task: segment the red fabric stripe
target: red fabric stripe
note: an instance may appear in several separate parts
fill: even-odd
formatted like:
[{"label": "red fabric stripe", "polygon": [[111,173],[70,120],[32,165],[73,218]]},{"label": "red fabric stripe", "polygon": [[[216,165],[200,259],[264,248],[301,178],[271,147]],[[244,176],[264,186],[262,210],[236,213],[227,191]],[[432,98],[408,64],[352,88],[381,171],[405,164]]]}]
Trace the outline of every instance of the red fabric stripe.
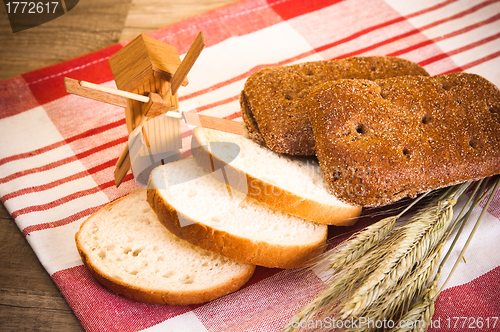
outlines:
[{"label": "red fabric stripe", "polygon": [[[405,17],[401,17],[391,20],[385,22],[365,29],[357,32],[349,36],[342,39],[323,46],[315,49],[316,52],[321,52],[339,45],[348,42],[361,36],[372,32],[398,23],[414,17],[422,15],[441,8],[446,6],[458,0],[449,0],[436,5],[411,14]],[[341,57],[347,57],[346,55]]]},{"label": "red fabric stripe", "polygon": [[250,1],[240,1],[193,17],[156,31],[150,34],[154,38],[168,43],[175,46],[178,50],[179,54],[183,54],[186,52],[199,31],[204,31],[206,38],[206,44],[208,47],[226,40],[232,37],[245,35],[268,27],[278,23],[283,22],[283,20],[268,4],[263,1]]},{"label": "red fabric stripe", "polygon": [[311,0],[307,1],[299,0],[289,0],[285,1],[281,0],[268,0],[269,5],[273,8],[276,13],[281,16],[284,20],[288,20],[293,18],[299,16],[333,5],[344,0]]},{"label": "red fabric stripe", "polygon": [[107,61],[108,58],[123,47],[117,44],[92,53],[28,73],[22,75],[28,84],[35,99],[42,105],[67,95],[64,85],[64,76],[97,83],[102,83],[112,80],[113,77]]},{"label": "red fabric stripe", "polygon": [[[25,227],[22,231],[23,235],[26,236],[35,231],[39,231],[44,230],[50,228],[54,228],[65,225],[69,224],[82,218],[87,217],[96,212],[108,203],[88,208],[78,212],[70,216],[56,221],[45,223],[38,224]],[[125,177],[122,184],[128,181],[133,180],[133,175],[129,173]],[[114,181],[110,181],[111,184],[108,186],[114,186]]]},{"label": "red fabric stripe", "polygon": [[[500,56],[500,51],[498,51],[489,55],[479,59],[463,65],[460,67],[464,70],[466,70],[478,65],[496,58]],[[444,74],[451,73],[449,72],[445,72],[447,73],[442,73]]]},{"label": "red fabric stripe", "polygon": [[[458,54],[489,42],[493,40],[498,39],[500,36],[500,32],[496,34],[485,38],[465,46],[456,49],[448,52],[444,54],[437,55],[419,63],[420,65],[424,66],[447,57]],[[464,69],[463,66],[462,69]]]},{"label": "red fabric stripe", "polygon": [[0,119],[9,117],[39,106],[38,103],[32,94],[24,79],[20,76],[16,76],[2,81],[0,87]]},{"label": "red fabric stripe", "polygon": [[466,33],[480,27],[496,21],[500,18],[500,13],[485,20],[468,26],[464,28],[460,29],[448,34],[429,40],[411,46],[386,55],[390,56],[399,56],[403,54],[431,44],[437,42]]},{"label": "red fabric stripe", "polygon": [[252,74],[264,68],[275,66],[282,66],[301,59],[316,53],[313,51],[309,51],[298,55],[291,58],[286,59],[279,62],[266,64],[261,64],[252,68],[248,71],[242,74],[230,79],[216,84],[212,86],[192,93],[188,95],[180,96],[179,99],[181,101],[187,100],[207,93],[244,79],[248,77]]},{"label": "red fabric stripe", "polygon": [[228,116],[224,117],[226,119],[231,120],[241,117],[241,110],[240,112],[236,112]]},{"label": "red fabric stripe", "polygon": [[27,194],[32,193],[44,191],[58,186],[65,183],[79,179],[84,177],[101,171],[107,168],[112,167],[115,165],[118,158],[116,158],[91,168],[85,171],[79,172],[67,177],[45,184],[21,189],[5,195],[1,199],[4,204],[7,200]]},{"label": "red fabric stripe", "polygon": [[0,159],[0,166],[4,164],[15,160],[19,160],[27,158],[44,153],[51,150],[55,149],[64,145],[69,144],[80,139],[84,139],[87,137],[99,134],[106,131],[117,127],[125,124],[125,119],[120,120],[98,127],[91,129],[71,137],[63,141],[60,141],[44,147],[28,152],[10,156],[2,159]]},{"label": "red fabric stripe", "polygon": [[407,19],[422,15],[431,12],[449,5],[449,4],[459,1],[457,0],[448,0],[443,2],[435,5],[405,16],[406,18]]},{"label": "red fabric stripe", "polygon": [[87,196],[98,192],[113,186],[115,186],[115,182],[114,181],[109,181],[92,188],[75,192],[69,195],[60,198],[51,202],[44,204],[31,206],[21,209],[12,212],[11,215],[14,219],[21,215],[33,212],[45,211],[81,197]]},{"label": "red fabric stripe", "polygon": [[49,170],[83,158],[100,151],[128,141],[128,137],[123,137],[106,143],[70,157],[59,160],[39,167],[33,168],[18,172],[12,174],[0,179],[0,183],[5,183],[17,178],[27,175]]},{"label": "red fabric stripe", "polygon": [[104,288],[97,282],[83,265],[59,271],[55,273],[51,276],[86,331],[91,332],[114,331],[129,332],[142,330],[184,313],[191,311],[195,306],[175,306],[146,304],[127,299],[112,293]]},{"label": "red fabric stripe", "polygon": [[32,232],[46,229],[50,228],[54,228],[72,223],[73,222],[82,218],[87,217],[94,213],[104,206],[105,204],[96,206],[85,209],[65,218],[52,222],[45,223],[28,226],[23,229],[22,232],[25,237],[29,236]]},{"label": "red fabric stripe", "polygon": [[[490,271],[466,284],[444,290],[439,296],[436,302],[434,315],[432,319],[433,325],[429,328],[428,332],[437,332],[441,331],[460,332],[471,329],[468,324],[472,322],[472,330],[477,330],[487,332],[500,331],[500,318],[498,318],[500,311],[500,289],[498,286],[500,283],[500,266]],[[483,319],[481,328],[479,328],[478,320],[479,316]],[[461,326],[464,322],[464,318],[467,318],[465,326]],[[489,322],[485,319],[490,318]],[[497,317],[496,322],[494,317]]]},{"label": "red fabric stripe", "polygon": [[489,0],[491,1],[486,1],[470,8],[461,12],[443,19],[439,20],[417,29],[413,29],[407,32],[393,37],[383,41],[349,53],[341,55],[344,57],[350,57],[358,55],[377,48],[383,45],[385,45],[396,41],[416,34],[421,32],[421,31],[429,29],[441,24],[457,19],[461,18],[465,16],[481,9],[491,4],[496,3],[496,0]]},{"label": "red fabric stripe", "polygon": [[197,112],[201,112],[205,110],[209,109],[226,104],[234,101],[239,99],[239,95],[238,95],[218,101],[213,103],[207,104],[197,108]]}]

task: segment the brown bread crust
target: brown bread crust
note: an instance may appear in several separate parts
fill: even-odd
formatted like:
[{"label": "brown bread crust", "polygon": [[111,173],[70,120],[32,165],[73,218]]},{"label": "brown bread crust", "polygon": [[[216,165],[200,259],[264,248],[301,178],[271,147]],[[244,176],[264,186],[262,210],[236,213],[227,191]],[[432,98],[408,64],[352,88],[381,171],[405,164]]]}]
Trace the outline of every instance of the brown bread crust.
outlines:
[{"label": "brown bread crust", "polygon": [[[80,231],[75,234],[76,247],[84,265],[94,278],[111,291],[117,294],[139,302],[158,304],[178,305],[201,304],[216,299],[236,291],[243,287],[252,276],[255,270],[255,265],[247,265],[247,271],[234,278],[226,284],[200,290],[190,291],[178,291],[167,290],[163,291],[156,289],[150,289],[146,287],[141,287],[123,281],[104,272],[99,268],[99,264],[93,262],[87,253],[88,248],[82,242]],[[110,203],[97,212],[91,215],[84,223],[92,223],[94,218],[99,218],[100,211],[113,209],[119,202],[126,199],[126,195]],[[129,195],[140,194],[146,196],[145,189],[141,189]],[[79,229],[83,229],[84,225],[83,223]]]},{"label": "brown bread crust", "polygon": [[[257,178],[223,161],[215,156],[199,141],[197,133],[201,128],[195,128],[192,138],[192,152],[193,156],[201,167],[208,173],[213,174],[213,169],[225,168],[225,172],[231,173],[231,178],[238,178],[240,180],[236,189],[242,192],[246,192],[248,196],[260,202],[279,210],[317,223],[340,226],[351,226],[355,224],[361,212],[362,208],[358,206],[344,206],[342,207],[323,204],[304,197],[298,196],[263,179]],[[223,181],[225,180],[215,176],[218,181]]]},{"label": "brown bread crust", "polygon": [[128,284],[101,271],[92,263],[85,251],[78,246],[77,247],[81,258],[84,265],[94,278],[105,287],[114,293],[136,301],[155,304],[182,305],[199,304],[208,302],[234,292],[238,290],[245,285],[252,276],[255,270],[255,265],[248,265],[248,270],[246,274],[242,274],[235,278],[225,285],[221,287],[215,287],[208,289],[193,291],[189,291],[163,292],[156,290],[149,289]]},{"label": "brown bread crust", "polygon": [[249,77],[240,96],[240,102],[242,117],[250,137],[260,144],[266,145],[275,152],[296,155],[314,155],[314,135],[304,107],[304,100],[308,98],[309,88],[324,82],[340,79],[367,79],[372,80],[403,75],[429,75],[422,67],[412,62],[400,58],[377,56],[369,57],[355,57],[338,60],[309,62],[288,66],[267,68],[259,71]]},{"label": "brown bread crust", "polygon": [[[160,195],[157,189],[147,189],[147,200],[151,207],[156,213],[161,223],[172,233],[185,240],[206,250],[214,252],[238,261],[262,266],[272,268],[278,268],[289,269],[303,266],[324,251],[327,236],[326,231],[323,239],[319,242],[313,245],[297,245],[284,247],[263,242],[252,241],[251,239],[245,238],[205,225],[194,220],[176,210]],[[180,226],[179,215],[188,225],[184,226]]]},{"label": "brown bread crust", "polygon": [[341,80],[320,85],[313,90],[307,107],[314,131],[317,154],[323,173],[332,193],[346,202],[363,206],[378,206],[387,204],[408,196],[412,197],[419,193],[489,176],[500,173],[500,89],[485,79],[475,74],[455,73],[436,77],[408,76],[375,81],[361,80]]}]

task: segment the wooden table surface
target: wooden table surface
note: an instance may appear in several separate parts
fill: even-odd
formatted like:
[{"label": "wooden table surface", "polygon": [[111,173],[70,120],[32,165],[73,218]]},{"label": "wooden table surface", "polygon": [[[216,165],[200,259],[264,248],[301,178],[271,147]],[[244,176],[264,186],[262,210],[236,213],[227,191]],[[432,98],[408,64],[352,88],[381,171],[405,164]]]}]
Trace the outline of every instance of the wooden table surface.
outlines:
[{"label": "wooden table surface", "polygon": [[[12,34],[5,7],[0,5],[0,79],[6,79],[27,72],[95,51],[121,41],[130,39],[141,33],[146,33],[195,15],[237,1],[231,0],[81,0],[70,12],[54,20],[37,27]],[[31,248],[4,207],[0,203],[0,331],[84,331],[81,326],[50,277],[41,265]]]}]

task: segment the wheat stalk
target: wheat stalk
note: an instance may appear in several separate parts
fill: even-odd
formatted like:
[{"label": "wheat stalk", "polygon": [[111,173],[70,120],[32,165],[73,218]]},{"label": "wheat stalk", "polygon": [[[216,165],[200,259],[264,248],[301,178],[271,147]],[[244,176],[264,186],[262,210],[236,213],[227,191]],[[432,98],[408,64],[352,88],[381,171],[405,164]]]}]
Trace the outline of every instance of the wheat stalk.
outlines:
[{"label": "wheat stalk", "polygon": [[372,248],[381,243],[393,230],[398,219],[422,199],[430,192],[427,192],[417,198],[402,211],[398,215],[387,217],[373,224],[354,234],[341,244],[336,247],[317,261],[316,266],[312,268],[318,271],[325,268],[332,271],[337,271],[356,260],[367,252]]},{"label": "wheat stalk", "polygon": [[[435,301],[455,270],[460,260],[467,248],[477,229],[495,194],[500,187],[500,178],[497,178],[492,186],[482,196],[476,195],[477,189],[480,185],[479,183],[466,205],[467,206],[473,197],[474,200],[466,215],[462,218],[457,217],[457,221],[454,226],[460,222],[462,223],[461,229],[468,219],[473,209],[488,195],[491,195],[482,210],[473,228],[452,269],[440,290],[438,290],[438,280],[441,274],[445,262],[461,234],[460,231],[456,233],[454,240],[445,257],[441,262],[435,277],[431,284],[423,293],[420,301],[416,302],[414,306],[402,317],[401,321],[412,323],[407,325],[390,330],[394,332],[415,332],[426,331],[431,321],[434,310]],[[450,230],[444,238],[446,238],[452,232]],[[482,185],[479,194],[483,191],[484,187]]]},{"label": "wheat stalk", "polygon": [[[308,320],[322,312],[328,313],[340,300],[347,299],[335,312],[344,319],[349,316],[355,316],[365,311],[381,296],[391,289],[391,284],[396,283],[418,263],[425,259],[436,245],[449,224],[456,199],[465,191],[469,184],[453,187],[435,202],[412,218],[407,227],[401,227],[388,238],[388,234],[392,232],[396,221],[400,216],[386,218],[352,237],[338,250],[334,250],[325,256],[316,267],[326,267],[334,271],[334,275],[328,279],[326,289],[295,316],[293,322],[300,323]],[[295,331],[300,324],[289,323],[283,330],[288,332]],[[386,259],[388,253],[392,253],[392,257],[387,263]]]},{"label": "wheat stalk", "polygon": [[438,283],[435,279],[428,288],[423,292],[422,299],[415,304],[403,317],[397,327],[391,330],[391,332],[421,332],[426,331],[431,321],[434,311],[434,305],[438,295]]},{"label": "wheat stalk", "polygon": [[[318,260],[311,268],[314,271],[319,275],[327,271],[330,276],[329,280],[336,280],[330,286],[313,301],[304,307],[301,312],[297,315],[296,325],[309,319],[316,313],[321,310],[327,309],[335,304],[335,299],[339,297],[342,290],[351,288],[353,283],[361,278],[365,273],[371,272],[365,265],[375,266],[369,263],[379,260],[379,257],[374,255],[365,257],[362,263],[356,262],[356,259],[362,256],[372,248],[381,243],[394,229],[397,219],[429,193],[425,193],[415,200],[403,211],[396,216],[391,216],[383,219],[375,223],[356,233]],[[285,332],[295,331],[294,324],[289,324],[282,330]],[[331,275],[338,271],[349,266],[342,274],[333,276]]]},{"label": "wheat stalk", "polygon": [[[422,263],[409,273],[406,274],[398,283],[394,284],[392,288],[381,296],[369,307],[362,313],[362,317],[370,317],[371,321],[380,321],[389,317],[397,317],[408,308],[415,294],[420,294],[428,282],[438,264],[444,247],[443,242],[435,248],[435,249]],[[346,331],[372,331],[373,329],[369,325],[365,325],[358,328]]]},{"label": "wheat stalk", "polygon": [[[328,280],[332,281],[325,291],[319,295],[316,299],[304,307],[300,313],[296,316],[296,323],[300,323],[310,319],[313,315],[319,311],[331,308],[335,305],[335,299],[339,298],[342,291],[353,288],[356,283],[366,274],[372,272],[370,266],[375,268],[374,262],[380,259],[379,251],[365,256],[361,263],[356,260],[381,243],[393,230],[398,219],[407,211],[428,194],[427,192],[415,200],[400,213],[398,215],[385,218],[375,223],[356,233],[318,260],[311,268],[314,271],[319,275],[327,271],[330,276]],[[289,324],[282,330],[288,332],[295,331],[293,324]],[[335,272],[344,269],[342,273],[335,275]]]},{"label": "wheat stalk", "polygon": [[408,222],[397,230],[393,236],[394,240],[391,250],[382,250],[383,254],[375,269],[355,292],[351,295],[350,299],[337,308],[336,312],[343,319],[354,316],[359,316],[380,296],[386,292],[417,264],[421,263],[438,243],[452,218],[453,208],[456,202],[454,198],[457,191],[452,191],[448,195],[440,199],[412,217]]},{"label": "wheat stalk", "polygon": [[[335,306],[336,302],[343,298],[345,294],[354,289],[362,283],[365,276],[370,275],[377,267],[377,263],[383,259],[387,252],[391,252],[394,247],[405,247],[405,242],[416,235],[411,232],[420,231],[424,228],[428,226],[423,223],[415,221],[414,227],[406,232],[406,237],[400,235],[393,237],[388,241],[382,242],[393,229],[397,219],[412,206],[416,201],[410,206],[397,216],[386,218],[356,234],[348,240],[341,250],[336,250],[318,263],[318,266],[327,266],[330,270],[343,268],[342,271],[330,277],[327,282],[328,286],[317,298],[305,306],[299,314],[295,316],[295,326],[291,322],[282,330],[288,332],[295,331],[297,325],[310,319],[320,311],[327,311]],[[371,250],[378,244],[377,250]],[[362,255],[362,259],[354,260]],[[356,253],[352,254],[353,247]],[[367,241],[366,245],[363,241]]]},{"label": "wheat stalk", "polygon": [[[326,281],[326,288],[295,317],[291,322],[300,323],[315,317],[324,321],[326,317],[341,319],[367,317],[374,321],[378,319],[388,319],[414,323],[407,326],[400,326],[393,331],[425,331],[432,317],[435,301],[440,291],[436,286],[443,266],[461,231],[457,232],[455,240],[440,264],[432,282],[427,285],[440,259],[443,244],[458,224],[462,223],[461,229],[470,216],[471,212],[487,194],[491,194],[490,198],[477,221],[473,231],[462,251],[461,257],[475,231],[493,196],[493,192],[500,187],[500,177],[495,185],[481,195],[475,195],[485,189],[486,183],[479,182],[470,198],[452,225],[453,209],[457,199],[465,192],[471,183],[454,186],[413,216],[402,226],[395,228],[396,221],[401,215],[388,217],[352,236],[338,248],[328,252],[314,267],[329,270],[332,274]],[[370,331],[372,327],[359,326],[346,331]],[[282,331],[297,331],[297,325],[289,323]],[[458,259],[452,271],[458,263]]]}]

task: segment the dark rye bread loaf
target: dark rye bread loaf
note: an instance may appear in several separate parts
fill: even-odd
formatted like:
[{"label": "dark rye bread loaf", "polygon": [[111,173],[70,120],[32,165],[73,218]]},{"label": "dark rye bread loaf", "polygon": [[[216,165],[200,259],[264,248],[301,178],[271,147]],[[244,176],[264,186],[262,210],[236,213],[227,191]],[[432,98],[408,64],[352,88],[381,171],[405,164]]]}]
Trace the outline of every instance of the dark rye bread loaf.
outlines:
[{"label": "dark rye bread loaf", "polygon": [[331,192],[340,199],[346,202],[363,206],[378,206],[387,204],[408,196],[412,197],[419,193],[500,173],[500,89],[485,79],[475,74],[455,73],[436,77],[408,76],[374,81],[362,80],[342,80],[323,84],[313,89],[307,107],[315,135],[317,157]]},{"label": "dark rye bread loaf", "polygon": [[310,123],[304,108],[304,100],[307,99],[309,88],[324,82],[340,79],[367,79],[372,80],[404,75],[421,75],[428,76],[427,72],[417,64],[400,58],[377,56],[369,57],[355,57],[338,60],[310,62],[294,65],[262,69],[249,77],[240,96],[240,101],[242,117],[250,137],[259,143],[267,146],[275,152],[296,155],[314,155],[314,138]]}]

